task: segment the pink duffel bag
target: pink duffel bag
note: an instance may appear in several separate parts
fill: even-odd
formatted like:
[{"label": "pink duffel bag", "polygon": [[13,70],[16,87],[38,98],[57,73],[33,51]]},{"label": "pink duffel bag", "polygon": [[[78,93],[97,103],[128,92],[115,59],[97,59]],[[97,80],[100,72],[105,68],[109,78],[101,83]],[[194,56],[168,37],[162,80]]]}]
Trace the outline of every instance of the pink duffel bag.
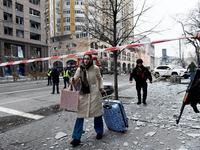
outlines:
[{"label": "pink duffel bag", "polygon": [[[77,111],[78,109],[79,93],[79,91],[76,91],[74,87],[74,85],[70,85],[67,90],[62,89],[61,91],[60,98],[60,108],[67,109],[65,110]],[[71,86],[73,87],[73,91],[70,90]]]}]

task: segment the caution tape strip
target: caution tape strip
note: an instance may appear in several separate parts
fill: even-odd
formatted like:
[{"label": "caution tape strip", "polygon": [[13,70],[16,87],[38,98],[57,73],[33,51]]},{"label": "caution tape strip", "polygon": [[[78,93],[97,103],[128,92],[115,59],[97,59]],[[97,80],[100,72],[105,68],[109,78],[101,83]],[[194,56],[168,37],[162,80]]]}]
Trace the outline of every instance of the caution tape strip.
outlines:
[{"label": "caution tape strip", "polygon": [[118,50],[126,48],[131,48],[145,45],[150,44],[155,44],[171,41],[185,39],[190,38],[194,38],[194,36],[190,36],[192,37],[184,37],[171,39],[161,40],[151,42],[135,43],[130,45],[126,45],[114,47],[102,49],[91,51],[77,53],[73,54],[58,56],[53,57],[49,57],[33,59],[24,60],[16,61],[1,63],[0,62],[0,67],[5,66],[21,64],[30,63],[34,62],[50,60],[55,59],[59,59],[71,57],[78,56],[83,56],[85,54],[92,54],[102,52],[106,52],[111,51]]}]

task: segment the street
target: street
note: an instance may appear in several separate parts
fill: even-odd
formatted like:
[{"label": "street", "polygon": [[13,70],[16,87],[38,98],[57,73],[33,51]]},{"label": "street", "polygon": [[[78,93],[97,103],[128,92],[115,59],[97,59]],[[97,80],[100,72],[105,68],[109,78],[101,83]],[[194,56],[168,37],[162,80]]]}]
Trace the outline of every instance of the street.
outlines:
[{"label": "street", "polygon": [[[71,137],[77,113],[64,111],[59,111],[59,107],[49,107],[58,105],[60,99],[59,94],[50,95],[52,87],[46,85],[47,81],[37,81],[21,82],[5,84],[0,84],[1,92],[0,108],[1,120],[11,117],[15,111],[26,112],[26,117],[21,114],[21,117],[29,119],[27,123],[25,119],[21,119],[22,123],[11,128],[2,130],[3,131],[0,135],[1,140],[0,145],[0,149],[6,150],[9,149],[43,149],[41,150],[52,149],[61,150],[78,149],[91,150],[89,149],[105,150],[109,149],[120,150],[122,149],[127,150],[129,149],[162,150],[195,150],[200,149],[199,139],[200,141],[200,120],[199,114],[195,114],[190,106],[186,106],[181,119],[179,125],[176,125],[176,119],[179,114],[183,98],[185,93],[177,94],[180,91],[185,90],[188,84],[171,84],[165,81],[156,82],[152,84],[148,84],[148,91],[147,106],[143,105],[137,105],[137,97],[134,83],[130,84],[128,75],[118,76],[119,86],[119,100],[121,100],[124,105],[129,121],[129,128],[124,132],[116,132],[108,129],[104,123],[104,135],[102,140],[96,140],[95,137],[96,134],[93,128],[93,118],[85,119],[84,126],[85,133],[83,135],[81,141],[83,142],[78,147],[74,148],[70,145]],[[113,75],[104,75],[104,80],[109,81],[113,83]],[[56,138],[59,132],[65,133],[65,136],[60,138]],[[7,112],[1,112],[6,108],[12,109]],[[60,90],[63,86],[63,83],[61,79]],[[51,114],[49,109],[53,111]]]},{"label": "street", "polygon": [[[0,84],[0,97],[1,95],[0,104],[0,114],[1,120],[0,131],[7,129],[20,124],[24,122],[40,119],[48,115],[56,112],[59,111],[60,94],[51,94],[52,90],[52,86],[47,86],[47,80],[40,80],[36,81],[18,82]],[[118,76],[119,78],[119,88],[122,87],[122,88],[127,85],[128,81],[128,75],[125,79],[124,76]],[[107,81],[111,82],[114,84],[113,76],[108,75],[104,75],[104,80]],[[59,90],[61,90],[64,86],[63,80],[64,79],[60,78]],[[5,119],[6,121],[8,123],[5,123]],[[127,82],[122,82],[125,81]]]}]

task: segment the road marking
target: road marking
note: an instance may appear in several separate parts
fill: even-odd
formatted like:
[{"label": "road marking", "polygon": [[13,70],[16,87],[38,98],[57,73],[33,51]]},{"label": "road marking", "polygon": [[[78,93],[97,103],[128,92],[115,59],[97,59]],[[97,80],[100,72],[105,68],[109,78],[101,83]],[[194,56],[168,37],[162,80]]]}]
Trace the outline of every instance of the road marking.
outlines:
[{"label": "road marking", "polygon": [[0,107],[0,111],[3,112],[10,114],[24,117],[37,120],[42,118],[45,116],[36,115],[28,113],[27,113],[20,111],[16,110],[3,107]]},{"label": "road marking", "polygon": [[17,102],[24,101],[31,99],[33,100],[34,98],[38,98],[43,97],[50,96],[50,94],[46,95],[45,95],[34,97],[32,97],[24,99],[12,101],[3,103],[0,103],[0,105],[3,105]]},{"label": "road marking", "polygon": [[42,88],[30,89],[26,90],[22,90],[18,91],[8,92],[0,93],[0,95],[10,94],[23,92],[36,90],[43,89],[44,89],[44,87]]}]

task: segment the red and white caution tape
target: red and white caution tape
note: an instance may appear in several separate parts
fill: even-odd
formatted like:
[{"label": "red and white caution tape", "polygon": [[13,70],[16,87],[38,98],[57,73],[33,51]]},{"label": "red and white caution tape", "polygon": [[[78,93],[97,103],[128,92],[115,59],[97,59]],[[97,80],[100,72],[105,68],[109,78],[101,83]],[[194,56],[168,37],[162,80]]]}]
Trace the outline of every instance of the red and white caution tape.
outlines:
[{"label": "red and white caution tape", "polygon": [[148,44],[154,44],[166,42],[171,41],[185,39],[190,38],[194,38],[193,36],[191,37],[184,37],[171,39],[161,40],[151,42],[135,43],[130,45],[126,45],[115,47],[108,48],[102,49],[91,51],[83,52],[72,54],[59,56],[53,57],[49,57],[34,59],[22,60],[18,61],[14,61],[10,62],[0,63],[0,67],[3,66],[15,65],[20,64],[35,62],[40,61],[45,61],[47,60],[58,59],[71,57],[78,56],[83,56],[85,54],[90,54],[102,52],[106,52],[111,51],[118,50],[126,48],[131,48],[141,46]]}]

